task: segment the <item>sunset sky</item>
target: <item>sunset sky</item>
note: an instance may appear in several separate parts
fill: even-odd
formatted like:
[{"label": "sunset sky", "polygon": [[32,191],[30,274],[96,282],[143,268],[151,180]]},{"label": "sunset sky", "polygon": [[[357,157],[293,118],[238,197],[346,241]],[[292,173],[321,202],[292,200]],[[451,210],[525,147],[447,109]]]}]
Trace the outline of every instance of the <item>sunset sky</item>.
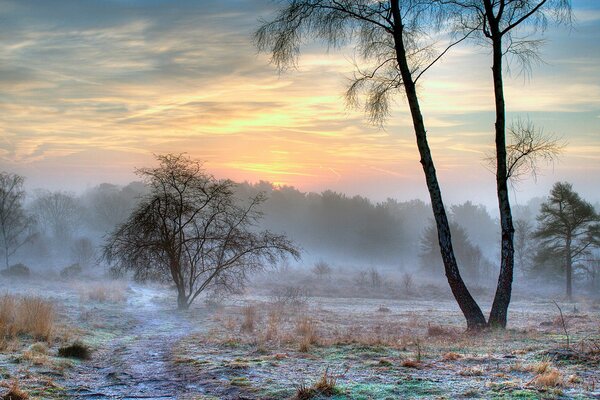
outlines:
[{"label": "sunset sky", "polygon": [[[104,182],[126,183],[134,179],[133,169],[153,163],[152,153],[183,152],[205,161],[206,168],[218,177],[292,185],[303,191],[337,190],[351,195],[360,194],[379,201],[391,196],[402,200],[427,197],[407,106],[400,94],[393,113],[384,130],[368,124],[362,112],[347,109],[342,96],[353,69],[351,48],[329,51],[313,44],[304,48],[298,68],[279,75],[264,54],[258,54],[250,36],[261,18],[270,18],[276,6],[269,0],[191,1],[137,0],[32,0],[0,1],[0,169],[26,175],[29,188],[79,190]],[[537,181],[528,180],[516,186],[512,201],[523,203],[533,196],[545,195],[555,180],[569,180],[586,199],[600,201],[600,0],[573,0],[576,23],[572,30],[562,27],[549,29],[541,55],[546,63],[534,66],[532,77],[524,77],[515,65],[506,80],[507,109],[510,119],[527,118],[549,133],[562,137],[568,144],[558,162],[543,170]],[[493,100],[488,50],[471,44],[456,48],[422,80],[419,90],[432,149],[447,202],[475,201],[494,206],[494,178],[482,159],[493,147]]]}]

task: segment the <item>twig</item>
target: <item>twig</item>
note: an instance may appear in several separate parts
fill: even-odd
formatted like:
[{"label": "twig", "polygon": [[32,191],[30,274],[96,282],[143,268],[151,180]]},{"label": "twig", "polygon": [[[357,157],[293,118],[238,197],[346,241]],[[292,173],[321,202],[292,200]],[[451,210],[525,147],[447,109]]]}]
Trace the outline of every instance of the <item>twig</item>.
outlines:
[{"label": "twig", "polygon": [[567,341],[567,349],[570,349],[570,340],[566,325],[565,319],[564,318],[563,313],[561,308],[556,301],[553,301],[553,302],[558,309],[559,310],[562,327],[566,337]]}]

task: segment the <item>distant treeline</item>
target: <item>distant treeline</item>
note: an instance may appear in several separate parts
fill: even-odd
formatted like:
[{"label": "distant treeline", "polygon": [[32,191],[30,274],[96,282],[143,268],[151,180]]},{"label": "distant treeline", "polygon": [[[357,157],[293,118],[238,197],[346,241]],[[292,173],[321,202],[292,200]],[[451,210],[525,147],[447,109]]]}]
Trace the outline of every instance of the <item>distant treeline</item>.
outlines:
[{"label": "distant treeline", "polygon": [[[237,196],[241,201],[261,192],[268,197],[262,208],[264,216],[258,228],[286,234],[303,249],[303,263],[310,266],[321,259],[331,264],[362,268],[368,267],[391,268],[398,270],[424,270],[437,277],[442,271],[430,206],[421,200],[399,201],[392,199],[377,203],[360,196],[349,196],[328,190],[321,193],[304,193],[292,187],[276,187],[266,181],[253,184],[245,182],[238,185]],[[147,190],[143,182],[133,182],[124,186],[103,183],[78,195],[69,192],[37,190],[27,194],[25,208],[35,220],[36,235],[19,252],[18,258],[37,266],[57,269],[73,263],[96,265],[103,238],[125,219]],[[497,264],[499,228],[497,218],[491,216],[483,205],[467,202],[451,206],[449,210],[457,255],[467,276],[479,277]],[[534,222],[541,199],[531,201],[526,207],[517,207],[515,216]]]}]

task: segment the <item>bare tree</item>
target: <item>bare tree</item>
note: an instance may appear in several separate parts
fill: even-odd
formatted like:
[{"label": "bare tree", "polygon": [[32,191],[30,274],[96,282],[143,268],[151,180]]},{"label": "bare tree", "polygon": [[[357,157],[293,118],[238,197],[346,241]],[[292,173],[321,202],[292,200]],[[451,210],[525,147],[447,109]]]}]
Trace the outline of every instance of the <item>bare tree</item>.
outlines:
[{"label": "bare tree", "polygon": [[515,265],[518,271],[523,275],[530,271],[533,263],[533,256],[535,251],[533,235],[534,231],[534,227],[532,223],[525,219],[517,219],[515,222],[514,246],[515,250]]},{"label": "bare tree", "polygon": [[327,276],[331,275],[332,269],[329,265],[329,264],[322,260],[321,260],[317,262],[316,262],[312,270],[312,272],[320,278],[324,278]]},{"label": "bare tree", "polygon": [[93,243],[89,238],[85,237],[81,237],[74,241],[71,247],[71,253],[73,260],[83,268],[89,267],[96,258],[96,249]]},{"label": "bare tree", "polygon": [[10,257],[23,245],[32,237],[31,230],[35,220],[26,214],[23,208],[23,203],[25,196],[25,192],[23,189],[24,178],[18,175],[4,172],[0,172],[0,240],[1,248],[4,256],[5,268],[9,267]]},{"label": "bare tree", "polygon": [[506,119],[503,74],[503,59],[508,55],[516,59],[521,65],[525,73],[530,72],[532,63],[539,60],[539,48],[544,42],[533,35],[546,29],[550,18],[559,23],[571,23],[571,11],[570,0],[436,0],[439,5],[451,7],[458,32],[478,32],[470,36],[492,47],[492,74],[494,89],[495,117],[496,185],[501,227],[501,258],[497,289],[488,321],[489,326],[506,328],[508,308],[511,298],[514,263],[514,230],[508,188],[511,166],[506,143]]},{"label": "bare tree", "polygon": [[38,194],[32,205],[32,210],[36,215],[39,222],[53,237],[59,243],[64,244],[71,239],[73,232],[82,218],[82,209],[74,195],[69,193],[57,191],[58,192],[42,191]]},{"label": "bare tree", "polygon": [[390,98],[403,89],[409,106],[421,162],[430,196],[438,234],[438,238],[446,275],[453,294],[466,319],[468,328],[480,328],[486,325],[485,317],[464,283],[453,250],[450,229],[422,114],[416,84],[423,75],[448,49],[464,39],[468,34],[447,46],[443,51],[436,52],[427,32],[440,22],[441,7],[433,8],[430,1],[412,0],[288,0],[270,22],[264,22],[254,34],[258,48],[271,54],[271,60],[281,71],[295,64],[302,44],[308,39],[322,40],[330,46],[339,47],[350,42],[355,44],[363,66],[356,68],[356,75],[347,92],[347,98],[352,105],[359,105],[363,93],[365,111],[372,121],[382,123],[389,114]]},{"label": "bare tree", "polygon": [[261,215],[257,208],[266,199],[260,194],[243,204],[234,198],[234,183],[228,180],[217,180],[203,171],[200,164],[182,155],[157,156],[159,167],[141,169],[136,172],[148,185],[150,193],[144,197],[126,221],[111,234],[104,247],[104,256],[116,271],[133,271],[134,277],[139,280],[151,279],[172,281],[178,289],[178,309],[187,309],[199,294],[209,288],[219,287],[231,290],[244,283],[248,272],[262,268],[267,264],[273,264],[288,255],[298,258],[300,253],[285,236],[273,234],[267,231],[256,232],[254,228]]}]

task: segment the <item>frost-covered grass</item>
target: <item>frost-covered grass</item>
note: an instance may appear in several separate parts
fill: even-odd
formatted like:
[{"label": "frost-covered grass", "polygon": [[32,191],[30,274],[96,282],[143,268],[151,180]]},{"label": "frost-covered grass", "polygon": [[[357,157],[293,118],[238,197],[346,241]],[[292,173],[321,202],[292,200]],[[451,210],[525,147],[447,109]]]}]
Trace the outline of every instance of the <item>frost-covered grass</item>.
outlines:
[{"label": "frost-covered grass", "polygon": [[[154,395],[204,399],[292,399],[303,393],[316,399],[373,399],[488,398],[492,399],[589,398],[600,395],[599,369],[600,313],[596,303],[585,301],[564,306],[569,345],[552,299],[518,300],[511,305],[509,330],[504,331],[466,332],[460,312],[451,300],[342,298],[304,296],[291,299],[247,293],[216,305],[207,306],[201,301],[189,312],[176,312],[172,291],[167,287],[150,287],[114,282],[102,283],[103,291],[119,290],[117,301],[81,295],[87,290],[94,292],[98,284],[41,282],[4,285],[0,290],[12,296],[42,296],[39,301],[51,304],[53,312],[51,340],[45,340],[23,332],[7,342],[0,354],[1,397],[14,383],[31,398],[72,398],[79,394],[102,393],[112,397]],[[89,360],[58,357],[58,350],[78,341],[90,347]],[[323,385],[323,375],[328,377],[328,385]]]}]

